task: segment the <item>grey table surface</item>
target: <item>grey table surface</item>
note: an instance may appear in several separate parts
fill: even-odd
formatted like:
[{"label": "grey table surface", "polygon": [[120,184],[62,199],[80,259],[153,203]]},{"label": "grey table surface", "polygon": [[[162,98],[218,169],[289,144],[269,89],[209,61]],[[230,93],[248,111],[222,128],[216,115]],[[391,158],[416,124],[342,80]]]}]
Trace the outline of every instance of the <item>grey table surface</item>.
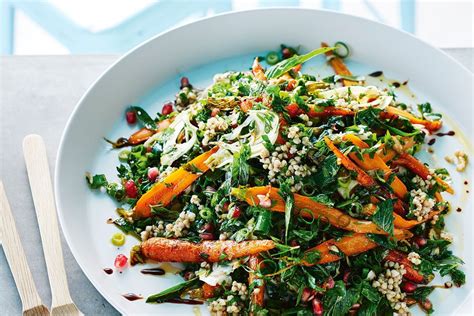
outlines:
[{"label": "grey table surface", "polygon": [[[72,55],[74,56],[24,56],[0,57],[0,176],[4,184],[34,279],[40,295],[47,306],[51,305],[51,296],[35,213],[22,153],[22,140],[27,134],[34,133],[42,135],[46,142],[51,170],[53,169],[60,137],[67,120],[77,102],[86,90],[107,67],[117,60],[118,56],[103,55],[85,56]],[[101,314],[114,315],[118,313],[97,291],[82,272],[63,239],[63,249],[66,268],[72,298],[86,315],[97,315]],[[0,315],[21,315],[21,303],[4,254],[2,249],[0,253]],[[474,66],[474,48],[445,50],[473,72]]]}]

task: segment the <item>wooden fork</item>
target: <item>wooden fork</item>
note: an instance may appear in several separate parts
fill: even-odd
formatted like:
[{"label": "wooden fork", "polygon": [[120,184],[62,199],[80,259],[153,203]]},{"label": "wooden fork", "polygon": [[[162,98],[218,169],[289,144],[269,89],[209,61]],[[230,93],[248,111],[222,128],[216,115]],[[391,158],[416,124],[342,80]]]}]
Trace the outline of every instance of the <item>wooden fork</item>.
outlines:
[{"label": "wooden fork", "polygon": [[48,315],[50,314],[46,306],[42,302],[39,296],[25,255],[9,204],[2,182],[0,180],[0,235],[3,245],[3,249],[12,273],[22,302],[23,315]]},{"label": "wooden fork", "polygon": [[55,204],[45,145],[40,135],[29,135],[24,138],[23,145],[23,150],[31,189],[41,236],[43,248],[52,295],[51,315],[83,315],[73,302],[70,295],[65,271]]}]

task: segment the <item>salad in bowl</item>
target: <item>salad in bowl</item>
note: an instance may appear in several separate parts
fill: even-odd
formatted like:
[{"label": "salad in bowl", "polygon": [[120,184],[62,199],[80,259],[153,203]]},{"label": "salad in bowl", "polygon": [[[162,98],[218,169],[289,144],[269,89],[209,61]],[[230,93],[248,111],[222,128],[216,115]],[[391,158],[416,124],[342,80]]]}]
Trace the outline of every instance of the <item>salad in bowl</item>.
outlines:
[{"label": "salad in bowl", "polygon": [[[139,106],[130,106],[125,114],[128,124],[140,125],[140,129],[129,137],[107,142],[117,149],[119,182],[108,181],[104,174],[85,174],[91,189],[103,191],[120,204],[113,222],[122,232],[114,235],[111,241],[118,246],[123,245],[125,234],[138,239],[129,256],[120,255],[114,260],[117,269],[149,262],[181,262],[183,282],[164,291],[147,297],[148,303],[208,304],[211,315],[410,315],[410,306],[417,304],[430,314],[435,309],[428,297],[435,288],[461,286],[466,282],[461,260],[448,249],[453,237],[445,230],[444,220],[451,208],[442,195],[453,193],[447,169],[434,169],[416,157],[428,137],[442,128],[442,117],[428,104],[405,104],[397,100],[396,85],[384,88],[366,83],[365,78],[353,75],[343,62],[350,52],[346,44],[338,42],[332,48],[323,43],[322,47],[301,55],[297,49],[283,45],[281,50],[255,59],[250,70],[216,74],[212,85],[203,89],[194,86],[183,76],[175,101],[164,105],[160,114],[151,116]],[[319,55],[324,55],[336,74],[325,78],[302,72],[302,63]],[[457,157],[459,171],[466,167],[468,157],[460,153]],[[436,274],[451,278],[444,284],[432,284]]]}]

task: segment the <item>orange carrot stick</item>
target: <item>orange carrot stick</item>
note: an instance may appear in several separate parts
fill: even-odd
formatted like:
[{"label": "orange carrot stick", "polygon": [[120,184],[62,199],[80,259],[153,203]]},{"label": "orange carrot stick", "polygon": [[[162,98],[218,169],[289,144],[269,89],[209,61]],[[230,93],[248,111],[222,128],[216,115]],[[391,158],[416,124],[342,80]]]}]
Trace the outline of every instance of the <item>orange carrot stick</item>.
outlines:
[{"label": "orange carrot stick", "polygon": [[325,107],[319,111],[314,106],[310,106],[310,108],[308,112],[308,116],[312,118],[317,117],[321,117],[342,116],[353,116],[354,112],[348,109],[342,108],[333,107],[331,106]]},{"label": "orange carrot stick", "polygon": [[161,262],[216,262],[249,256],[273,249],[276,244],[271,240],[254,240],[238,242],[230,240],[222,241],[204,241],[200,243],[194,243],[182,240],[153,237],[143,242],[140,247],[141,253],[147,258]]},{"label": "orange carrot stick", "polygon": [[[333,51],[329,51],[324,54],[330,58],[329,62],[333,69],[336,74],[341,75],[352,76],[352,74],[348,68],[347,68],[342,59],[334,55]],[[344,86],[350,86],[359,84],[357,82],[343,79],[342,82]],[[322,42],[321,45],[323,47],[328,47],[327,43]]]},{"label": "orange carrot stick", "polygon": [[[252,304],[259,306],[264,306],[264,302],[265,286],[264,280],[257,277],[254,272],[250,271],[248,281],[249,286],[255,281],[261,282],[259,286],[255,286],[251,294],[251,300]],[[252,255],[249,259],[249,268],[256,272],[259,268],[262,260],[260,256],[256,255]]]},{"label": "orange carrot stick", "polygon": [[389,261],[396,262],[400,264],[403,264],[406,271],[404,275],[404,277],[416,283],[423,283],[424,279],[424,277],[421,273],[414,269],[412,264],[408,259],[406,254],[394,250],[390,250],[386,257],[385,256],[384,260]]},{"label": "orange carrot stick", "polygon": [[[432,219],[435,215],[439,214],[442,211],[433,211],[435,210],[431,211],[429,215],[421,221],[413,220],[408,220],[404,218],[398,214],[394,212],[393,214],[394,216],[394,226],[395,228],[404,229],[410,229],[420,224]],[[376,210],[376,206],[372,204],[365,206],[364,209],[364,214],[368,215],[372,215],[374,214]]]},{"label": "orange carrot stick", "polygon": [[340,160],[342,165],[347,169],[353,171],[357,173],[357,180],[362,186],[367,187],[372,187],[377,185],[374,179],[370,176],[363,170],[359,167],[340,151],[328,137],[323,137],[326,143],[329,148],[336,156]]},{"label": "orange carrot stick", "polygon": [[215,295],[215,290],[219,287],[217,286],[213,286],[206,283],[205,282],[202,286],[202,295],[204,299],[208,299],[214,297]]},{"label": "orange carrot stick", "polygon": [[[381,170],[385,172],[385,181],[389,178],[392,173],[391,169],[387,166],[385,162],[376,154],[372,157],[368,154],[362,154],[363,159],[359,159],[356,153],[350,153],[349,156],[352,160],[356,162],[360,167],[366,171],[373,170]],[[404,199],[408,191],[404,183],[396,176],[395,177],[390,185],[391,187],[399,198]],[[348,134],[343,137],[361,149],[370,147],[358,137],[353,134]]]},{"label": "orange carrot stick", "polygon": [[[316,264],[322,264],[336,261],[342,258],[333,250],[337,250],[341,252],[346,256],[354,256],[377,247],[379,245],[363,234],[356,234],[349,236],[345,236],[337,240],[334,239],[328,240],[311,249],[307,250],[307,252],[312,251],[318,251],[320,254],[320,259],[315,263],[303,262],[304,265],[309,266]],[[395,232],[395,239],[402,240],[412,237],[412,234],[406,230]]]},{"label": "orange carrot stick", "polygon": [[[198,156],[166,177],[164,180],[156,184],[139,199],[133,211],[133,216],[137,218],[145,218],[151,216],[151,207],[157,205],[166,206],[178,195],[194,182],[199,176],[206,172],[209,168],[205,162],[208,158],[218,150],[218,146]],[[189,171],[197,169],[201,172]]]},{"label": "orange carrot stick", "polygon": [[[356,219],[339,210],[314,201],[310,197],[294,194],[295,209],[296,213],[305,218],[312,219],[320,218],[334,226],[342,229],[359,233],[370,233],[387,235],[388,234],[372,222]],[[238,188],[233,188],[231,194],[253,206],[260,205],[260,199],[267,198],[271,201],[271,206],[267,209],[278,212],[285,212],[285,202],[278,192],[278,188],[264,187]]]},{"label": "orange carrot stick", "polygon": [[252,72],[256,79],[257,78],[259,80],[264,81],[266,80],[266,76],[264,71],[263,68],[259,62],[258,57],[254,60],[252,67]]},{"label": "orange carrot stick", "polygon": [[[419,176],[423,179],[426,180],[431,174],[429,170],[426,166],[413,156],[406,153],[402,153],[399,158],[397,158],[392,164],[403,166],[410,170]],[[437,181],[439,185],[443,187],[448,193],[453,194],[454,190],[443,180],[437,176],[434,176],[435,180]]]},{"label": "orange carrot stick", "polygon": [[408,112],[398,108],[391,106],[387,106],[385,109],[386,113],[393,116],[394,115],[403,117],[407,119],[413,124],[418,124],[423,125],[431,132],[439,130],[442,126],[442,122],[440,121],[430,121],[419,118]]}]

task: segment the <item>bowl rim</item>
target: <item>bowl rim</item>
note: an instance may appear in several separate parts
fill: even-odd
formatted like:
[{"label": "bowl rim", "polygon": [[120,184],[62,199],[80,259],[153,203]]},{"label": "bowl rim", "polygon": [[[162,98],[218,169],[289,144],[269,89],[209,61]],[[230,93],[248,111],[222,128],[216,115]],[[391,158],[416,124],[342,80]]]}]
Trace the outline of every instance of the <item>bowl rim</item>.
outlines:
[{"label": "bowl rim", "polygon": [[[71,130],[71,124],[75,119],[79,110],[83,105],[97,85],[109,72],[135,53],[159,38],[167,34],[181,29],[188,28],[206,21],[219,18],[223,16],[228,16],[245,15],[257,11],[268,12],[291,11],[290,14],[294,12],[316,12],[343,16],[347,18],[373,24],[380,27],[384,27],[401,33],[419,42],[434,52],[435,51],[444,58],[449,59],[450,63],[466,74],[474,78],[474,74],[465,66],[453,57],[439,48],[434,46],[426,41],[408,32],[386,24],[363,17],[358,16],[332,10],[311,8],[282,6],[274,6],[270,7],[224,12],[207,17],[201,18],[194,21],[173,27],[157,34],[137,45],[122,55],[102,72],[90,85],[76,104],[66,123],[59,142],[54,170],[54,191],[58,217],[65,240],[74,258],[82,271],[100,294],[118,311],[124,315],[125,312],[115,301],[108,292],[104,290],[98,281],[90,275],[89,271],[85,269],[78,251],[72,242],[72,238],[66,227],[65,221],[62,210],[63,206],[59,193],[59,187],[64,148],[66,141]],[[474,292],[472,289],[457,307],[453,314],[462,306],[464,305]]]}]

